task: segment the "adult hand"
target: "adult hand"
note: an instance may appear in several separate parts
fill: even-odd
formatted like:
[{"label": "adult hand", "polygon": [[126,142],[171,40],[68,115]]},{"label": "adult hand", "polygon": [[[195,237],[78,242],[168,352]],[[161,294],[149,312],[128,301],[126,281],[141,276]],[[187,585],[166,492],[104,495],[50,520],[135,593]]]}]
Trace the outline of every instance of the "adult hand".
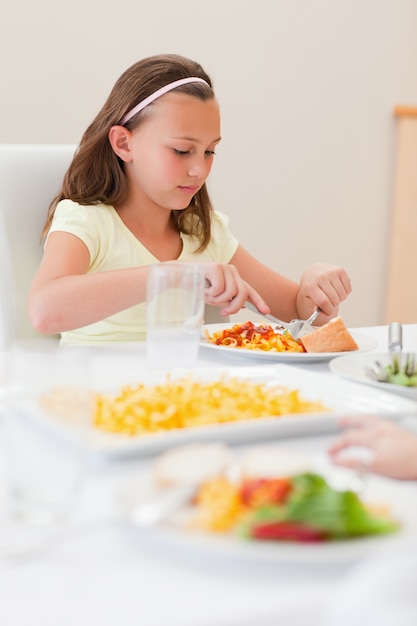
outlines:
[{"label": "adult hand", "polygon": [[383,475],[398,479],[417,479],[417,436],[393,423],[379,418],[368,416],[355,416],[342,419],[341,425],[347,429],[333,444],[328,451],[333,463],[337,465],[357,469],[363,468],[363,460],[348,454],[341,456],[341,452],[354,446],[362,446],[368,448],[373,454],[371,459],[366,465],[368,470]]}]

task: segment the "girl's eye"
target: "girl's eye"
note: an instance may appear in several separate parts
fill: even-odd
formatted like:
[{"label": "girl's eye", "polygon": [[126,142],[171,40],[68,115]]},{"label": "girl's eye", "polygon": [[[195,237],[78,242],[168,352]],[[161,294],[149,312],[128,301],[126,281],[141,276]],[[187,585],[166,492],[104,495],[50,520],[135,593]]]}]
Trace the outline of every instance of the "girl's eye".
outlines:
[{"label": "girl's eye", "polygon": [[[174,153],[178,155],[179,156],[183,156],[188,155],[190,154],[190,150],[182,150],[173,148],[174,152]],[[211,150],[206,150],[205,153],[205,155],[210,157],[215,155],[216,154],[215,151]]]}]

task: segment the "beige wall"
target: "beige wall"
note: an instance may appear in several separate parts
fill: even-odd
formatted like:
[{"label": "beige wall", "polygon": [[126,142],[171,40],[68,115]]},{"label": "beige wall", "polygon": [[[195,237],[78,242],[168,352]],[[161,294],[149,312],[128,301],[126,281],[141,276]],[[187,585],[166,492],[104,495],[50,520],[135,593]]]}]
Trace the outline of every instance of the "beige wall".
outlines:
[{"label": "beige wall", "polygon": [[294,278],[313,260],[327,260],[347,267],[355,289],[349,301],[343,305],[342,314],[350,327],[384,322],[388,241],[394,166],[395,122],[391,112],[395,103],[417,104],[417,2],[413,0],[214,0],[120,0],[111,3],[100,0],[23,0],[9,5],[2,15],[0,142],[76,143],[122,71],[141,57],[160,52],[176,52],[198,59],[212,76],[222,108],[222,141],[209,185],[216,207],[230,215],[232,228],[244,245],[266,263]]}]

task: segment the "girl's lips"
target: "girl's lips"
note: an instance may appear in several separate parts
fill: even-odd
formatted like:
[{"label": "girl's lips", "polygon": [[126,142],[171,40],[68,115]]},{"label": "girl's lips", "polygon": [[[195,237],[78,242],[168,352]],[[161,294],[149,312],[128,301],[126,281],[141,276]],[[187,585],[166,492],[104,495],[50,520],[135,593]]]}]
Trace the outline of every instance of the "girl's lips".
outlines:
[{"label": "girl's lips", "polygon": [[180,190],[188,193],[192,193],[193,194],[197,192],[199,188],[198,186],[179,186]]}]

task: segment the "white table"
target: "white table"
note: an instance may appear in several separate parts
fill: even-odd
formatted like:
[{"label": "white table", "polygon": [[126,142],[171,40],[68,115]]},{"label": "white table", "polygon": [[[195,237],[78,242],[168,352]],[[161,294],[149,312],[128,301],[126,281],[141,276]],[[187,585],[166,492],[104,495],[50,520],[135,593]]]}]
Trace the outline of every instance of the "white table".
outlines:
[{"label": "white table", "polygon": [[[312,626],[320,624],[321,611],[332,590],[343,580],[348,568],[338,565],[319,567],[238,562],[205,553],[185,551],[159,543],[155,537],[120,524],[96,524],[97,520],[104,519],[114,513],[114,491],[122,481],[148,465],[148,460],[131,459],[122,461],[96,464],[92,470],[83,494],[79,516],[80,524],[86,524],[86,530],[64,540],[39,558],[0,571],[0,623],[5,626],[27,626],[31,624],[46,626],[137,626],[277,626]],[[325,450],[333,436],[323,436],[290,440],[291,448],[313,452]],[[387,350],[387,327],[362,328],[355,331],[377,338],[379,351]],[[417,346],[417,325],[404,326],[404,350],[414,350]],[[331,381],[333,376],[326,363],[313,363],[302,366],[313,371],[319,371]],[[203,350],[200,358],[201,366],[219,366],[211,351]],[[230,364],[248,366],[247,360],[232,358]],[[138,358],[145,360],[144,345],[138,351]],[[409,486],[415,498],[415,483]]]}]

